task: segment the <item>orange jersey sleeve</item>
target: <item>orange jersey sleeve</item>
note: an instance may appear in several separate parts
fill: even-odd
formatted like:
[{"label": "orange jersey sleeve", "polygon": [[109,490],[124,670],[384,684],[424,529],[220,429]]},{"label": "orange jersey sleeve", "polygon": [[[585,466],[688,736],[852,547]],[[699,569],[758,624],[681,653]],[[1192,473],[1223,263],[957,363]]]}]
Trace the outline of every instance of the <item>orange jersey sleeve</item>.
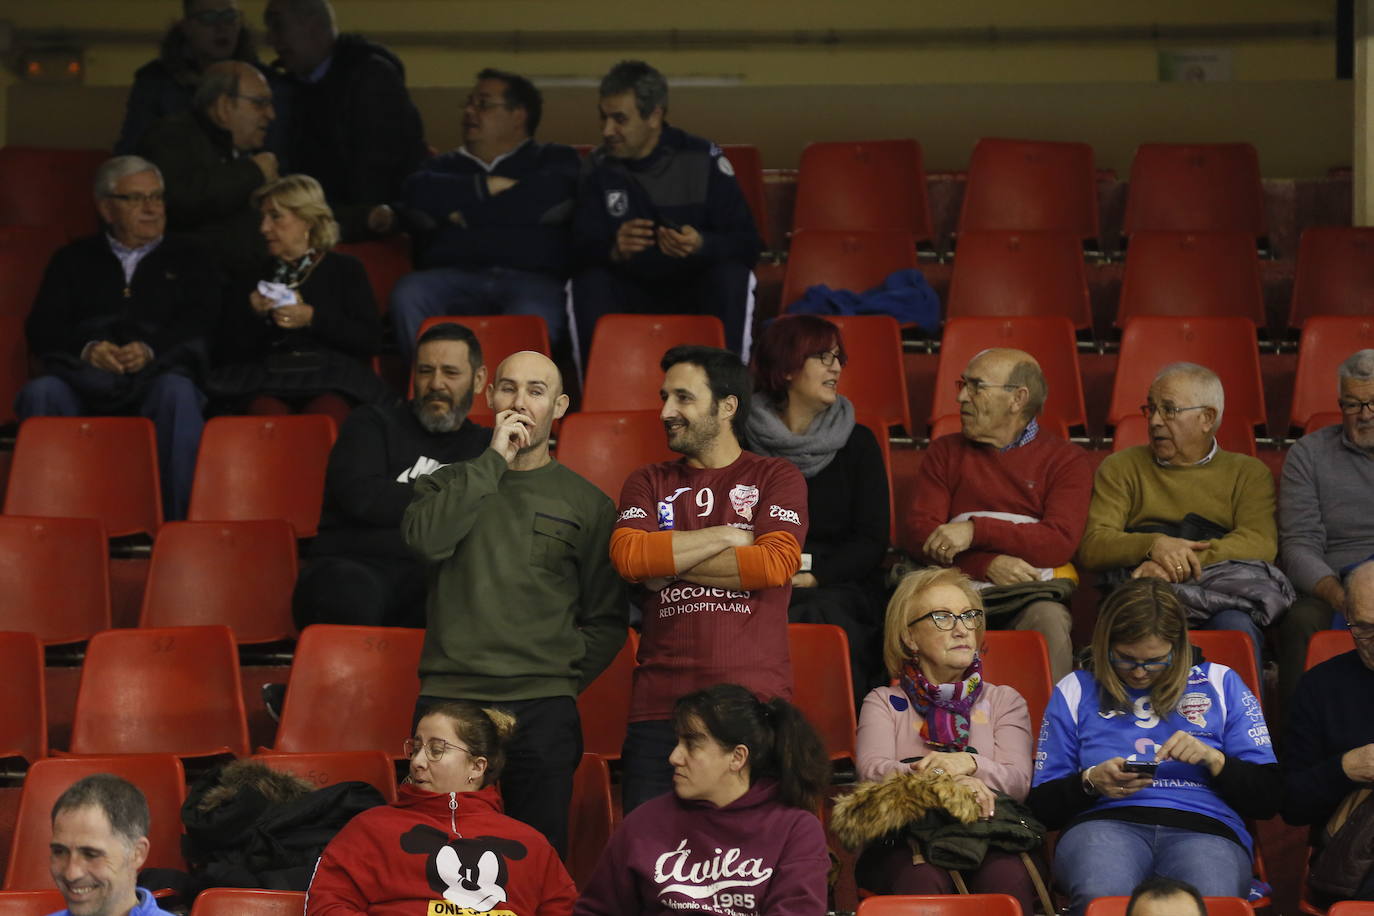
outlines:
[{"label": "orange jersey sleeve", "polygon": [[788,583],[800,568],[801,552],[800,545],[791,533],[784,531],[772,531],[758,536],[752,546],[735,548],[741,586],[747,589],[778,587]]}]

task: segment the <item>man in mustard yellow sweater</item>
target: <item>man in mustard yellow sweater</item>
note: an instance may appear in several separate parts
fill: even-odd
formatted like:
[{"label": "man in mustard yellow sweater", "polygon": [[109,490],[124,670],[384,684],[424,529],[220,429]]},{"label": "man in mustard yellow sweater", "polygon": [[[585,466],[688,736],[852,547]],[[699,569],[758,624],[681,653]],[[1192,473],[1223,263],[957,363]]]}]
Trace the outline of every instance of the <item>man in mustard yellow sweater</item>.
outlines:
[{"label": "man in mustard yellow sweater", "polygon": [[[1277,550],[1274,483],[1269,469],[1256,458],[1219,449],[1214,435],[1224,412],[1224,392],[1219,378],[1208,368],[1187,362],[1165,366],[1152,383],[1144,409],[1149,425],[1150,445],[1129,448],[1105,458],[1097,471],[1087,524],[1078,552],[1079,563],[1093,571],[1130,568],[1132,577],[1154,576],[1177,584],[1198,578],[1205,566],[1225,560],[1260,560],[1273,563]],[[1180,525],[1191,513],[1228,532],[1223,536],[1200,541],[1140,530]],[[1262,633],[1246,611],[1225,610],[1213,615],[1203,626],[1210,629],[1237,629],[1249,634],[1257,650],[1262,646]]]}]

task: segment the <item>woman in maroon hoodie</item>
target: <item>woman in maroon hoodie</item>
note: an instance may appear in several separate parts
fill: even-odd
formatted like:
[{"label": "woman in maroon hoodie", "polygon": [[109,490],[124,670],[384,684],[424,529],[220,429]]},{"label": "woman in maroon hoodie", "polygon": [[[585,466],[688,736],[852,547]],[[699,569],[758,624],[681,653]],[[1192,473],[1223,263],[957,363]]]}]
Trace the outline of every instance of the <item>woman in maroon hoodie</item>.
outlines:
[{"label": "woman in maroon hoodie", "polygon": [[577,916],[640,916],[703,913],[731,916],[822,916],[826,912],[828,856],[824,831],[816,813],[830,778],[829,764],[819,737],[798,710],[783,699],[761,701],[738,685],[719,685],[684,696],[675,706],[674,721],[678,742],[668,761],[674,769],[673,790],[633,810],[610,841],[574,911]]},{"label": "woman in maroon hoodie", "polygon": [[307,898],[307,916],[421,916],[425,914],[489,912],[519,916],[567,916],[577,891],[555,852],[538,831],[501,813],[500,798],[495,785],[504,761],[504,746],[514,726],[514,718],[503,712],[460,700],[431,706],[404,747],[411,759],[410,774],[394,804],[366,811],[353,819],[326,848],[317,865]]}]

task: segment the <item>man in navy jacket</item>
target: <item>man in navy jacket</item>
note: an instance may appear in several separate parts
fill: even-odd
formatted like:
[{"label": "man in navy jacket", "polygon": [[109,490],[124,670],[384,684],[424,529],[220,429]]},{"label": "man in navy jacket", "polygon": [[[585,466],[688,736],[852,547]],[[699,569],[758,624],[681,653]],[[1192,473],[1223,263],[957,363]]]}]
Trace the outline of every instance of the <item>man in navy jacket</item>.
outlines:
[{"label": "man in navy jacket", "polygon": [[570,255],[570,228],[579,164],[577,152],[564,144],[537,144],[533,138],[542,114],[542,97],[534,85],[522,76],[489,68],[481,71],[463,110],[463,144],[452,152],[433,158],[403,183],[401,207],[418,239],[418,271],[400,280],[393,291],[390,308],[402,353],[413,354],[415,336],[424,318],[441,315],[532,314],[544,317],[554,346],[566,335],[566,284]]},{"label": "man in navy jacket", "polygon": [[660,72],[642,61],[621,61],[601,80],[599,103],[603,145],[588,156],[579,188],[574,237],[580,269],[574,280],[573,307],[579,346],[585,359],[597,319],[604,314],[620,312],[716,314],[724,322],[727,348],[747,358],[752,310],[752,268],[763,246],[731,165],[717,145],[666,124],[668,85]]}]

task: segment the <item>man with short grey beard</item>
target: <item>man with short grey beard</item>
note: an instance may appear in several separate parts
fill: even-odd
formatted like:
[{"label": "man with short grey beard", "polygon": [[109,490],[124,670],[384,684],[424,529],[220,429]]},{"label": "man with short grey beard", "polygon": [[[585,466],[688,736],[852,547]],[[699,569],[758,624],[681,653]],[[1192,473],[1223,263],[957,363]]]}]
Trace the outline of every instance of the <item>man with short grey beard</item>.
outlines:
[{"label": "man with short grey beard", "polygon": [[294,593],[293,610],[298,627],[314,623],[425,627],[425,567],[406,549],[399,532],[400,521],[411,498],[413,481],[448,464],[476,457],[490,445],[492,430],[472,422],[467,415],[476,393],[487,386],[487,372],[477,338],[466,326],[446,322],[429,329],[418,342],[414,367],[414,394],[410,404],[388,407],[367,405],[356,408],[344,425],[330,456],[319,535],[307,546],[307,559]]}]

